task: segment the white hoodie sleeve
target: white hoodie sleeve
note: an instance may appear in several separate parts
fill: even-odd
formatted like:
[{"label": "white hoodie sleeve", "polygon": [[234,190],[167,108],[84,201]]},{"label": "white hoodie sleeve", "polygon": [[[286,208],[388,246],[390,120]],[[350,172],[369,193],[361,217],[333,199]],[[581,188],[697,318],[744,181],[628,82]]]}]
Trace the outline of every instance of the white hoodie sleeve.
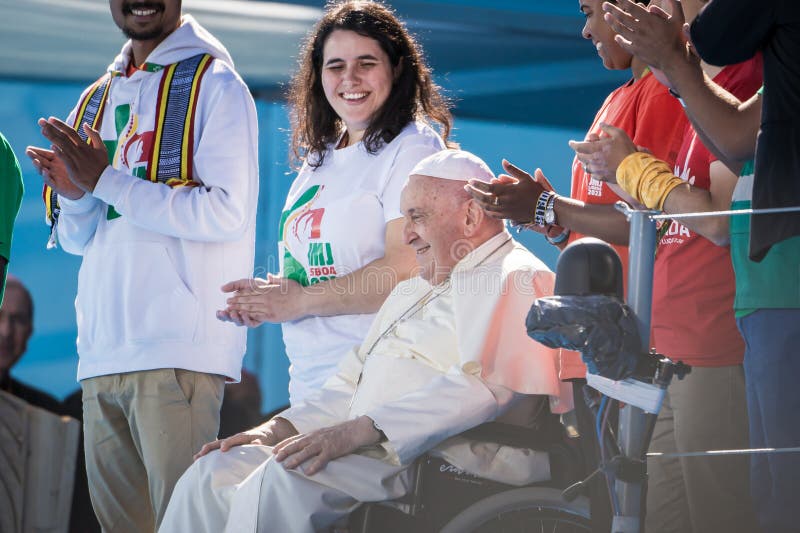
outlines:
[{"label": "white hoodie sleeve", "polygon": [[258,191],[258,175],[257,122],[254,102],[245,84],[232,73],[208,72],[203,81],[197,119],[199,140],[194,155],[194,179],[203,183],[198,187],[171,188],[164,184],[146,181],[110,167],[103,172],[93,192],[94,197],[112,206],[131,223],[147,230],[174,237],[199,241],[216,242],[233,240],[241,236],[249,225],[253,224]]},{"label": "white hoodie sleeve", "polygon": [[[76,255],[83,255],[84,249],[93,237],[101,217],[105,214],[107,207],[96,198],[89,194],[84,194],[80,199],[71,200],[58,195],[58,200],[60,211],[56,228],[58,243],[65,252]],[[74,121],[77,113],[77,105],[67,117],[66,122],[71,125]],[[89,88],[86,88],[80,98],[79,103],[83,100]]]},{"label": "white hoodie sleeve", "polygon": [[82,255],[86,246],[94,236],[99,220],[107,209],[105,205],[89,194],[85,194],[79,200],[71,200],[59,196],[59,205],[61,210],[56,228],[59,244],[66,252],[76,255]]}]

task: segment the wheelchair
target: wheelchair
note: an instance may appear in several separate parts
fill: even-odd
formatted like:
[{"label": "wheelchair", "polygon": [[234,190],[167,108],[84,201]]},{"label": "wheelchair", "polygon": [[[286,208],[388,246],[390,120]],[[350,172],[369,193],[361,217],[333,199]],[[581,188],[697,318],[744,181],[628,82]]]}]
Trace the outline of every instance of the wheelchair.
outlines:
[{"label": "wheelchair", "polygon": [[497,422],[486,423],[459,435],[475,442],[491,442],[509,446],[547,452],[549,456],[551,480],[519,487],[479,477],[459,469],[441,458],[431,455],[419,457],[412,467],[412,488],[404,498],[387,502],[363,504],[350,518],[347,530],[351,533],[434,533],[467,533],[530,532],[584,533],[592,531],[589,502],[584,496],[567,503],[562,497],[562,489],[583,477],[584,463],[576,437],[568,437],[557,416],[548,414],[547,430],[533,429]]},{"label": "wheelchair", "polygon": [[[423,456],[414,466],[414,487],[406,498],[391,502],[364,504],[351,518],[348,530],[353,533],[388,532],[451,533],[552,532],[573,533],[599,531],[634,533],[641,531],[645,509],[646,479],[646,453],[663,396],[674,375],[681,379],[691,368],[649,351],[650,311],[656,231],[651,212],[632,210],[623,204],[617,206],[630,222],[630,315],[626,316],[628,328],[606,327],[617,331],[611,336],[620,341],[608,355],[594,348],[611,346],[607,332],[596,337],[596,345],[581,337],[587,330],[586,323],[554,313],[556,334],[548,345],[580,350],[585,358],[590,347],[595,368],[576,391],[576,414],[581,443],[571,442],[555,417],[559,432],[531,430],[494,423],[485,424],[461,435],[468,438],[549,452],[552,480],[519,488],[472,476],[433,456]],[[555,295],[577,297],[575,311],[590,310],[582,317],[598,327],[601,306],[621,302],[623,293],[621,263],[611,247],[595,239],[582,239],[568,246],[558,259]],[[612,435],[605,420],[599,423],[603,402],[596,409],[583,399],[584,382],[610,398],[627,404],[614,415],[620,432]],[[598,490],[598,481],[610,475],[608,489]],[[598,467],[584,479],[587,466]],[[533,336],[530,314],[527,321],[529,335]],[[591,492],[591,500],[575,494]],[[597,420],[597,431],[591,431],[592,419]],[[535,330],[543,323],[536,317]],[[621,316],[611,321],[619,326]],[[571,331],[578,339],[567,339]],[[558,325],[571,326],[560,331]],[[614,499],[611,510],[608,498]]]}]

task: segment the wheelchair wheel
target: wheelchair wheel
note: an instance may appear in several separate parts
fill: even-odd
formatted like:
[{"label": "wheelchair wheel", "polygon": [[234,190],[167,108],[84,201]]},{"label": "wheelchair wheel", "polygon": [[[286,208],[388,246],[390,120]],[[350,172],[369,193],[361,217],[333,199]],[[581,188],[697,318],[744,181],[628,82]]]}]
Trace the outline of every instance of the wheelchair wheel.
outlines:
[{"label": "wheelchair wheel", "polygon": [[572,502],[567,502],[562,499],[560,490],[542,487],[527,487],[499,493],[481,500],[466,508],[445,525],[440,533],[517,533],[546,531],[552,533],[591,533],[588,499],[581,497]]}]

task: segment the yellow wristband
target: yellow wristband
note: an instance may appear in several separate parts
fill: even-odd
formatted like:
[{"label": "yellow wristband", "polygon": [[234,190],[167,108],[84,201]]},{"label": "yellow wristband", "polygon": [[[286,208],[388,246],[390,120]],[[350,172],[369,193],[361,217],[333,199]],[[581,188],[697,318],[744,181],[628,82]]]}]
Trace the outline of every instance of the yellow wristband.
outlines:
[{"label": "yellow wristband", "polygon": [[674,175],[668,164],[644,152],[634,152],[626,157],[620,164],[616,171],[617,182],[626,192],[639,202],[651,209],[663,210],[663,205],[670,192],[676,187],[685,182]]}]

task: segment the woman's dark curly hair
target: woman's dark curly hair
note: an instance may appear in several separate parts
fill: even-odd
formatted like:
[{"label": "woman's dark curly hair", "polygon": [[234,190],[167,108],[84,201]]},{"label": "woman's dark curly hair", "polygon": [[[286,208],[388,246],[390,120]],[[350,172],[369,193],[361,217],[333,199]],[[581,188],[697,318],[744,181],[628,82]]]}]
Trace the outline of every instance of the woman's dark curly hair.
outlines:
[{"label": "woman's dark curly hair", "polygon": [[304,160],[315,168],[322,165],[327,146],[338,139],[344,127],[342,121],[328,102],[323,91],[321,75],[324,45],[329,35],[335,30],[348,30],[376,40],[388,57],[393,67],[402,66],[385,104],[378,110],[364,133],[363,142],[368,152],[374,154],[386,143],[391,142],[407,124],[416,119],[429,119],[439,124],[442,137],[447,142],[452,122],[448,100],[440,94],[440,89],[434,83],[419,47],[404,25],[389,8],[377,1],[348,0],[330,2],[322,19],[308,37],[299,60],[299,68],[292,79],[288,96],[291,107],[292,135],[292,153],[296,163]]}]

